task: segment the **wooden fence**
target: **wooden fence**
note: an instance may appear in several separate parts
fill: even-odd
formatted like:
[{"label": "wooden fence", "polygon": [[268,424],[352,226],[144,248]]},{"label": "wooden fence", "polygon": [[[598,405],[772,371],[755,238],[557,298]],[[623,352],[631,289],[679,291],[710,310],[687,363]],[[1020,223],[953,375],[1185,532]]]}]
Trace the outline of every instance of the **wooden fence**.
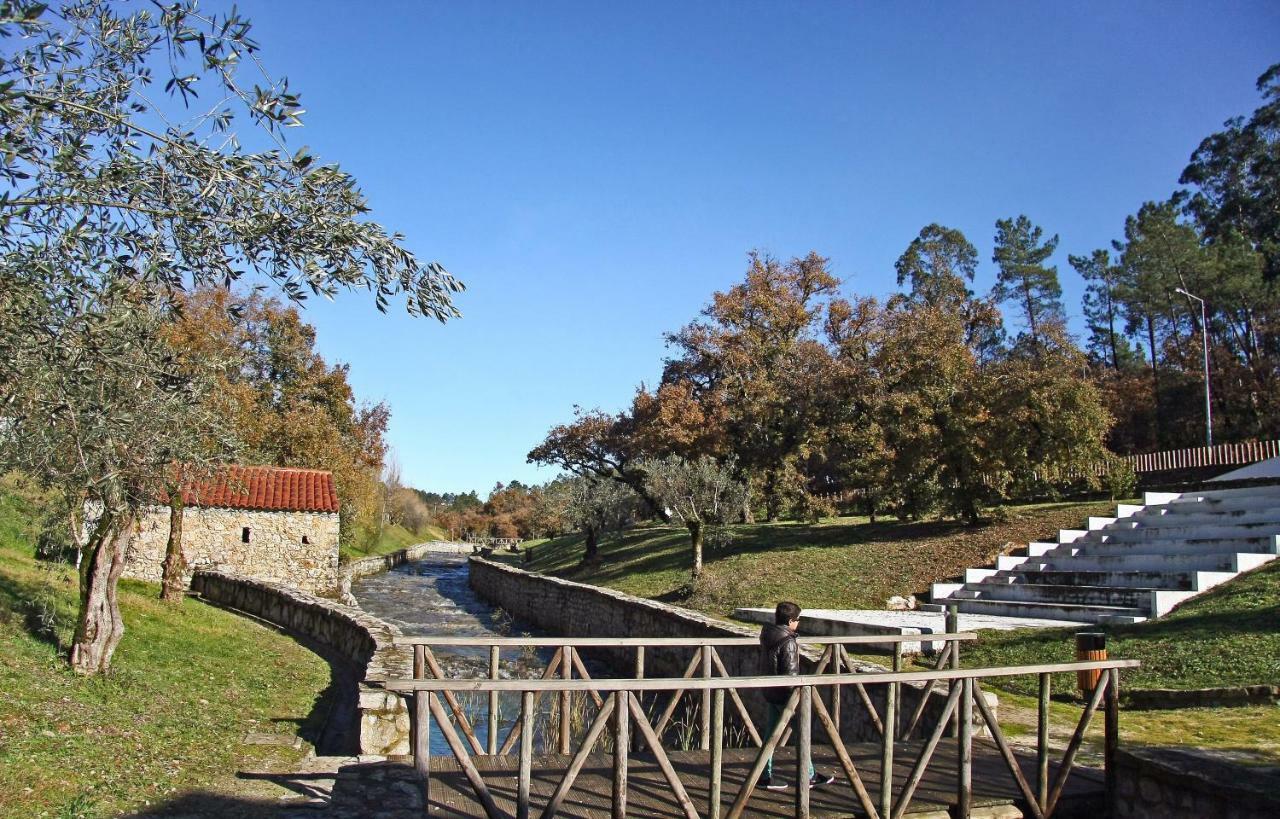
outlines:
[{"label": "wooden fence", "polygon": [[1137,474],[1217,466],[1241,466],[1280,456],[1280,441],[1270,440],[1215,445],[1211,447],[1200,447],[1137,455],[1127,456],[1123,459],[1131,464]]},{"label": "wooden fence", "polygon": [[[901,650],[895,652],[895,671],[854,674],[845,646],[861,643],[919,640],[919,635],[801,638],[801,643],[822,643],[825,647],[815,673],[786,679],[792,691],[772,732],[757,731],[739,692],[778,687],[779,677],[730,677],[715,649],[726,646],[756,645],[754,638],[668,639],[622,638],[533,638],[501,640],[492,638],[402,638],[415,649],[414,678],[387,680],[385,688],[412,696],[413,760],[429,797],[431,773],[430,727],[434,719],[486,816],[505,818],[472,755],[504,755],[519,742],[515,818],[530,816],[534,729],[538,698],[546,694],[560,698],[559,751],[566,759],[563,776],[542,809],[541,817],[555,816],[605,732],[612,730],[612,817],[626,817],[628,800],[628,760],[635,728],[645,743],[686,819],[742,817],[771,756],[795,730],[797,741],[794,817],[809,817],[814,717],[832,749],[856,801],[872,819],[898,819],[905,814],[945,733],[956,736],[956,815],[968,817],[972,806],[973,727],[975,707],[1032,816],[1050,818],[1057,808],[1088,725],[1101,704],[1105,713],[1106,786],[1110,795],[1115,787],[1113,758],[1118,739],[1119,670],[1139,663],[1123,660],[977,669],[959,668],[959,645],[974,634],[951,633],[930,638],[947,643],[931,670],[901,671]],[[980,680],[1037,674],[1040,682],[1035,788],[1030,785],[983,695]],[[704,752],[709,788],[705,814],[693,803],[661,739],[678,702],[686,693],[700,697],[699,751]],[[1093,671],[1103,672],[1051,781],[1049,774],[1048,714],[1051,673]],[[839,728],[841,692],[852,687],[880,733],[879,783],[874,796],[859,773]],[[734,704],[750,738],[750,771],[726,813],[722,805],[726,697]],[[445,680],[430,648],[442,646],[489,646],[491,667],[487,678]],[[498,679],[498,654],[503,647],[556,646],[557,651],[541,679]],[[634,678],[592,679],[578,657],[578,648],[634,649],[637,669]],[[656,646],[691,649],[692,659],[681,678],[644,678],[644,648]],[[456,698],[457,692],[482,692],[490,697],[488,745],[479,742]],[[925,740],[901,790],[893,791],[894,758],[900,739],[920,727]],[[577,750],[570,756],[569,697],[588,696],[597,710]],[[497,743],[496,699],[501,692],[520,693],[520,716],[503,743]],[[904,683],[921,687],[923,692],[909,719],[900,713],[898,691]],[[932,726],[921,723],[927,701],[941,685],[946,704]],[[639,697],[671,695],[656,722],[650,722]],[[866,691],[869,686],[885,686],[884,707],[879,712]]]}]

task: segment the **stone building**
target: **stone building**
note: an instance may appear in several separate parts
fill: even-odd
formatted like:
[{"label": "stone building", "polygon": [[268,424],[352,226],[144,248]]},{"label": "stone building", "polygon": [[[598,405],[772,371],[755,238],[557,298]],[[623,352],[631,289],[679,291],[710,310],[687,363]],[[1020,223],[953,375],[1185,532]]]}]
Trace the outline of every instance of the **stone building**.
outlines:
[{"label": "stone building", "polygon": [[[330,472],[321,470],[256,466],[232,466],[210,479],[193,482],[183,489],[184,506],[182,542],[188,580],[195,569],[211,568],[271,582],[284,584],[304,591],[324,593],[332,591],[338,584],[339,538],[339,503]],[[145,513],[127,551],[124,576],[159,582],[169,533],[169,507],[157,505]]]}]

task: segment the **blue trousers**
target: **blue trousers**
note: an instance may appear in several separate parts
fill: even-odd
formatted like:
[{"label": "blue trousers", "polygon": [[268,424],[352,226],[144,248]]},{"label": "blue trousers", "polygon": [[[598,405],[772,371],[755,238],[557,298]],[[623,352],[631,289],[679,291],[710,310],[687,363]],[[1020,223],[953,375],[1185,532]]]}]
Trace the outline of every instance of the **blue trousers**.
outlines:
[{"label": "blue trousers", "polygon": [[[763,737],[766,740],[774,731],[781,720],[783,712],[783,704],[777,704],[767,701],[769,717],[769,723]],[[773,760],[771,755],[766,762],[764,774],[766,779],[772,779],[772,764]],[[809,771],[810,780],[815,776],[815,770],[810,760]]]}]

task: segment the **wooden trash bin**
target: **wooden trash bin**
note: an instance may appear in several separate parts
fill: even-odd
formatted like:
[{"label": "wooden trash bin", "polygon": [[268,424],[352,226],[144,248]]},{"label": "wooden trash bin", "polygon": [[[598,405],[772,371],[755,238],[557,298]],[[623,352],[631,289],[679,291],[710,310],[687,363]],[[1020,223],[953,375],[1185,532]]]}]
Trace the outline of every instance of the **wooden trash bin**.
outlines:
[{"label": "wooden trash bin", "polygon": [[[1080,632],[1075,635],[1076,649],[1076,660],[1080,662],[1107,660],[1106,634],[1102,632]],[[1086,697],[1091,695],[1098,683],[1102,672],[1098,670],[1083,670],[1077,672],[1077,684],[1082,695]]]}]

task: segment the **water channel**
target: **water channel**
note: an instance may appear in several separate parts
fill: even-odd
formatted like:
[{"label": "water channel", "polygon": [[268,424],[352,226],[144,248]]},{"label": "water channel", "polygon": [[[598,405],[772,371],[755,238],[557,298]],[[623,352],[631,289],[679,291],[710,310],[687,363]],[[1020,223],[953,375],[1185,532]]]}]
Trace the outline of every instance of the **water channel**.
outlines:
[{"label": "water channel", "polygon": [[[479,598],[469,586],[467,556],[451,554],[433,554],[425,558],[354,582],[351,591],[366,612],[398,627],[406,636],[471,637],[496,637],[545,636],[546,632],[508,617],[506,613]],[[436,647],[432,650],[446,678],[487,678],[489,673],[489,648],[479,647]],[[500,657],[501,678],[540,678],[554,654],[554,649],[504,649]],[[487,746],[488,706],[486,694],[459,692],[459,698],[480,742]],[[519,717],[519,694],[505,692],[499,700],[499,745],[505,740]],[[535,724],[535,750],[541,751],[550,737],[556,697],[542,697],[539,701],[539,718]],[[431,752],[449,754],[448,746],[437,727],[432,727]],[[587,660],[587,669],[594,676],[608,672]]]}]

